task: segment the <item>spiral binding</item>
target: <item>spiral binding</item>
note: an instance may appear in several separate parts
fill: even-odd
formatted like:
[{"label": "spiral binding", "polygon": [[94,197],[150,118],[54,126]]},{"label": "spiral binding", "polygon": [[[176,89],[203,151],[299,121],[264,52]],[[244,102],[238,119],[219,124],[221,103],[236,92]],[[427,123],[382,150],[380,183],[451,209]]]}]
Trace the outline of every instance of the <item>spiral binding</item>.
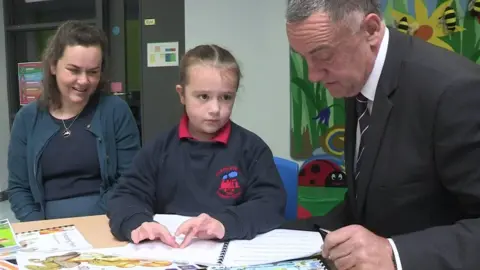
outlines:
[{"label": "spiral binding", "polygon": [[319,260],[319,264],[321,264],[318,266],[322,267],[317,270],[330,270],[330,267],[329,269],[328,265],[325,264],[323,260]]},{"label": "spiral binding", "polygon": [[223,245],[222,249],[219,256],[217,263],[218,265],[222,265],[223,261],[225,258],[228,248],[229,242],[225,242]]}]

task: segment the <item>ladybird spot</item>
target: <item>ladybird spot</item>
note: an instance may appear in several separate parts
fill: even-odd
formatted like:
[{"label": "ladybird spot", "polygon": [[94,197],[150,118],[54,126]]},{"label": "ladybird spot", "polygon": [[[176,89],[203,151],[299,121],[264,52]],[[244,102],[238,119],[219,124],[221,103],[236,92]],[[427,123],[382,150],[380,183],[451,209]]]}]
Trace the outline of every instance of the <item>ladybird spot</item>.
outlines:
[{"label": "ladybird spot", "polygon": [[314,173],[319,173],[320,171],[320,166],[317,164],[313,164],[311,168],[311,172]]}]

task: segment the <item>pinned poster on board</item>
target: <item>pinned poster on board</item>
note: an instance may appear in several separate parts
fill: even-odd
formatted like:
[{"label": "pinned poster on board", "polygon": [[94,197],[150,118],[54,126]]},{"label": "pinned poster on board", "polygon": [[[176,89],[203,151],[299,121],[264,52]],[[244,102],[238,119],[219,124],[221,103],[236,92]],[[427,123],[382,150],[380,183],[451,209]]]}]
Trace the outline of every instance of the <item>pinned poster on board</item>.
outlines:
[{"label": "pinned poster on board", "polygon": [[18,71],[19,89],[20,105],[25,105],[37,100],[40,96],[43,90],[43,71],[41,62],[26,62],[24,63],[18,63]]},{"label": "pinned poster on board", "polygon": [[161,67],[174,66],[178,66],[179,62],[178,51],[178,42],[164,42],[162,43],[147,43],[147,67]]}]

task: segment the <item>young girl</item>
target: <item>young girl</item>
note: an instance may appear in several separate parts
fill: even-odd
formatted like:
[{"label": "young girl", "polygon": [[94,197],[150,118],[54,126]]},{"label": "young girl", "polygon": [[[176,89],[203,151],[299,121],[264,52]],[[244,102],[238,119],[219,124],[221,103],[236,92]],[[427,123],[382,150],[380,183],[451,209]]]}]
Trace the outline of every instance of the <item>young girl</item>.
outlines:
[{"label": "young girl", "polygon": [[[143,147],[134,160],[131,170],[123,176],[108,205],[108,213],[112,234],[120,240],[127,240],[137,243],[141,241],[158,239],[173,247],[186,247],[193,237],[224,240],[254,238],[257,234],[269,231],[281,225],[283,221],[286,196],[282,181],[275,166],[271,150],[258,136],[234,123],[230,119],[241,74],[238,64],[230,52],[216,45],[201,45],[187,52],[180,64],[180,83],[176,89],[185,108],[185,114],[178,125],[149,144]],[[185,235],[183,243],[179,246],[165,227],[153,221],[153,215],[158,214],[176,214],[194,217],[186,221],[178,228],[177,235]]]}]

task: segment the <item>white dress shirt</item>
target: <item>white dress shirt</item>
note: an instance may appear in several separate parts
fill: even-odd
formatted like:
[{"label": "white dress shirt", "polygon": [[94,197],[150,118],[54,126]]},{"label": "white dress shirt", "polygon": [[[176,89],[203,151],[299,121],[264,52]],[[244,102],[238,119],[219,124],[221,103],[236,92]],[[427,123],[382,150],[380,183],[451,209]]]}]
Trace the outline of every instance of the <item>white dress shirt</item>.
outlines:
[{"label": "white dress shirt", "polygon": [[[385,33],[381,43],[379,51],[375,61],[373,69],[371,73],[368,78],[366,83],[360,92],[368,99],[367,107],[370,113],[372,113],[374,99],[377,87],[386,57],[389,40],[389,32],[388,28],[385,28]],[[400,258],[395,244],[392,239],[389,238],[388,241],[392,247],[397,267],[398,270],[402,270]],[[357,131],[356,142],[355,161],[357,158],[359,149],[360,141],[360,125],[357,119]]]}]

